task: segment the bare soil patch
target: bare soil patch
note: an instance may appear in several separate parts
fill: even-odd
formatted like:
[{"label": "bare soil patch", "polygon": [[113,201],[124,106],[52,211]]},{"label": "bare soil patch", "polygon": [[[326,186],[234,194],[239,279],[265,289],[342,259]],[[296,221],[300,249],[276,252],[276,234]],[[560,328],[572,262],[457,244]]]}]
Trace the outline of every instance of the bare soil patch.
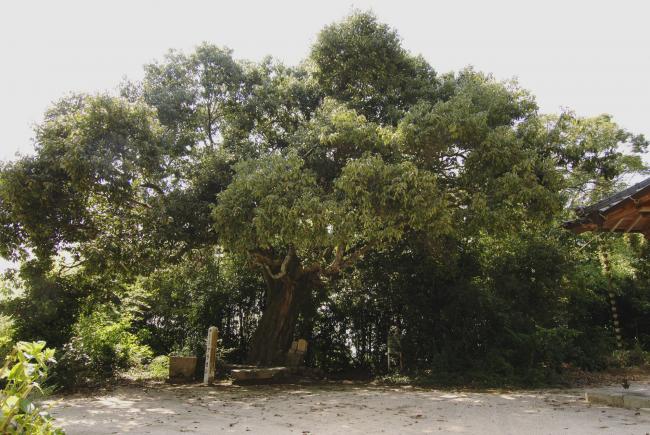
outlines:
[{"label": "bare soil patch", "polygon": [[583,390],[544,390],[505,392],[501,391],[467,392],[424,389],[405,386],[399,387],[379,386],[366,383],[336,383],[338,384],[235,386],[224,383],[209,387],[199,385],[183,385],[119,386],[110,391],[73,395],[49,400],[52,414],[69,434],[116,434],[120,433],[165,434],[189,432],[198,434],[227,433],[265,433],[329,434],[350,433],[431,433],[504,434],[538,433],[551,434],[650,434],[650,413],[592,405],[585,402]]}]

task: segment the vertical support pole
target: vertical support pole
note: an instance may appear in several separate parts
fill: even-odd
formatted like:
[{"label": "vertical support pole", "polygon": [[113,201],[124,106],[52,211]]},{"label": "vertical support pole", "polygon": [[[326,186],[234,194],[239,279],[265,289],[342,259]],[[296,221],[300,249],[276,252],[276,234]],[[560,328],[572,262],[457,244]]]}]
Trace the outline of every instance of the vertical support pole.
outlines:
[{"label": "vertical support pole", "polygon": [[218,334],[218,328],[212,325],[208,330],[206,346],[205,368],[204,373],[204,385],[210,385],[214,381],[216,368],[216,354]]}]

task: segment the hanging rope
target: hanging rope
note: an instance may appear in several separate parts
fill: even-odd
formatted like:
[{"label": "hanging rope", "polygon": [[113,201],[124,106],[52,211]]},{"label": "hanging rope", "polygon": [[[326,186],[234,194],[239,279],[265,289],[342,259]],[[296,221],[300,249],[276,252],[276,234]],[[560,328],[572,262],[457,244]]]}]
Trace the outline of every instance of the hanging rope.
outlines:
[{"label": "hanging rope", "polygon": [[623,346],[619,318],[615,296],[613,292],[613,280],[608,250],[602,240],[600,245],[603,261],[603,265],[607,276],[608,286],[608,292],[615,334],[618,349],[621,350]]}]

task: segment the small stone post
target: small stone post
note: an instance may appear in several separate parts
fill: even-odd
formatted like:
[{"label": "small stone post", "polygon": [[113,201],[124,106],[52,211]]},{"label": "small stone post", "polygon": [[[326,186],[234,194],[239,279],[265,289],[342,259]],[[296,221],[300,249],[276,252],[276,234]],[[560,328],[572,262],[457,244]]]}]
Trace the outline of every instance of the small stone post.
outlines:
[{"label": "small stone post", "polygon": [[218,334],[218,328],[212,325],[208,330],[206,349],[205,367],[204,374],[204,385],[210,385],[214,381],[216,368],[216,354]]},{"label": "small stone post", "polygon": [[302,366],[304,362],[305,355],[307,351],[308,343],[305,339],[300,339],[296,341],[293,341],[290,349],[287,354],[287,364],[289,367],[296,368]]},{"label": "small stone post", "polygon": [[388,372],[391,368],[391,358],[394,356],[399,359],[400,370],[404,369],[403,368],[402,356],[401,341],[401,334],[397,326],[391,326],[387,339],[387,356]]}]

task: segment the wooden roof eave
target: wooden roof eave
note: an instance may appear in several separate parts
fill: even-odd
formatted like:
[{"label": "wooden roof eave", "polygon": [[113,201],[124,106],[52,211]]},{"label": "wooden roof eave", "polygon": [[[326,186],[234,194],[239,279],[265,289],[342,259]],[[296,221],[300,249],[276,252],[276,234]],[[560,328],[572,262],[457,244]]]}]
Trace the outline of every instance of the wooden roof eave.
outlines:
[{"label": "wooden roof eave", "polygon": [[602,200],[590,206],[577,209],[578,219],[563,223],[564,227],[578,234],[589,231],[602,231],[643,233],[647,238],[650,234],[650,177],[640,183]]}]

